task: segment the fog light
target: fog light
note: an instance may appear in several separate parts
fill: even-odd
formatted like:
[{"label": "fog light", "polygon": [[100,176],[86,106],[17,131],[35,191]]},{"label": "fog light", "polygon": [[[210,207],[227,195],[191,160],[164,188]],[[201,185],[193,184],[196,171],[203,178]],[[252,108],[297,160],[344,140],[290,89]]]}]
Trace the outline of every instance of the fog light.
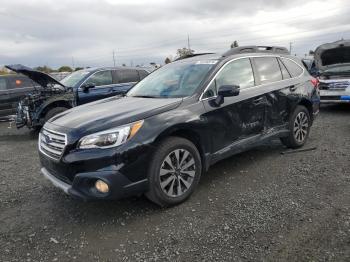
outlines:
[{"label": "fog light", "polygon": [[95,183],[95,187],[99,192],[103,193],[107,193],[109,192],[109,188],[108,184],[101,180],[97,180]]}]

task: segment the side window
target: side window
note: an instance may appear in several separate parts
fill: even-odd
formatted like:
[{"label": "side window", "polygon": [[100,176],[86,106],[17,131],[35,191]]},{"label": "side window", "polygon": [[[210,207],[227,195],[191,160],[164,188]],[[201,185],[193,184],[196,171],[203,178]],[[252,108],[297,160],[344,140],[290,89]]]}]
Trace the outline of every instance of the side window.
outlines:
[{"label": "side window", "polygon": [[0,78],[0,91],[8,90],[7,89],[7,83],[5,78]]},{"label": "side window", "polygon": [[255,85],[253,72],[250,61],[247,57],[243,59],[239,59],[229,63],[223,67],[221,71],[216,77],[207,90],[203,96],[205,98],[211,97],[217,95],[217,91],[220,86],[227,85],[239,85],[241,89],[251,87]]},{"label": "side window", "polygon": [[292,61],[292,60],[284,58],[282,58],[282,60],[284,64],[288,70],[292,77],[296,77],[301,75],[303,73],[303,69],[295,62]]},{"label": "side window", "polygon": [[256,68],[260,78],[260,83],[263,84],[270,83],[282,80],[282,75],[279,64],[278,63],[277,58],[273,57],[258,57],[254,59],[256,67]]},{"label": "side window", "polygon": [[11,89],[20,88],[31,87],[33,86],[33,82],[29,79],[28,78],[19,76],[18,78],[17,76],[15,77],[8,78],[10,87]]},{"label": "side window", "polygon": [[278,63],[279,63],[282,74],[283,79],[287,79],[291,78],[291,77],[288,71],[285,66],[280,60],[281,59],[278,59]]},{"label": "side window", "polygon": [[144,70],[140,70],[138,71],[140,79],[141,80],[147,76],[149,74]]},{"label": "side window", "polygon": [[139,75],[137,71],[137,70],[126,69],[124,70],[117,71],[117,74],[119,83],[137,82],[140,80]]},{"label": "side window", "polygon": [[96,86],[110,85],[113,83],[112,78],[112,76],[111,71],[103,71],[95,73],[93,75],[89,77],[85,84],[93,84]]}]

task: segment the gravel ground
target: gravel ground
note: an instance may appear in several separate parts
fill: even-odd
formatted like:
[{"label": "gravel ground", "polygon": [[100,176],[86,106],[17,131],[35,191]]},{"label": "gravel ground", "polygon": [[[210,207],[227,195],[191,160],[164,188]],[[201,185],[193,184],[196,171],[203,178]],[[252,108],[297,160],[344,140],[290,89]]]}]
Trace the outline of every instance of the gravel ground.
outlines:
[{"label": "gravel ground", "polygon": [[142,197],[117,201],[84,203],[70,198],[54,187],[39,174],[36,134],[23,129],[18,131],[7,123],[0,123],[0,261],[172,261],[288,261],[350,261],[350,106],[330,106],[322,108],[321,113],[314,125],[306,148],[317,146],[317,150],[281,155],[286,150],[278,141],[232,157],[216,164],[203,176],[196,192],[186,203],[169,209],[161,209]]}]

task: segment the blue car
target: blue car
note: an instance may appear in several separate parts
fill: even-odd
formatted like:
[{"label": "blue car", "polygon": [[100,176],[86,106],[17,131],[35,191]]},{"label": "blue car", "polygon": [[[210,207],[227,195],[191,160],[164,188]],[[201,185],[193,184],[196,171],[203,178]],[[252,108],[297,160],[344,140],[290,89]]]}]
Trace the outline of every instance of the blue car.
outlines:
[{"label": "blue car", "polygon": [[17,109],[16,126],[19,128],[26,126],[29,128],[41,128],[48,119],[60,113],[73,107],[101,99],[118,95],[122,95],[129,91],[133,85],[147,76],[149,72],[142,68],[120,67],[105,67],[84,69],[75,72],[69,75],[60,81],[56,80],[51,76],[42,72],[31,69],[22,65],[8,65],[7,68],[18,73],[25,75],[35,82],[39,85],[34,91],[24,97],[19,103]]}]

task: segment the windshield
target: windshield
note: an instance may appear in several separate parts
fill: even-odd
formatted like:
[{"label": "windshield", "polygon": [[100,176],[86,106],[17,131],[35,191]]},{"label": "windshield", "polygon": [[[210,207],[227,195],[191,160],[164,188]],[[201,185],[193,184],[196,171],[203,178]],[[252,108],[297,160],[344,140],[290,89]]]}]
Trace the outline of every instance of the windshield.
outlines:
[{"label": "windshield", "polygon": [[169,64],[159,69],[148,76],[136,85],[128,92],[127,96],[140,97],[152,97],[169,98],[184,97],[193,95],[196,90],[207,74],[217,61],[213,60],[207,61],[185,62]]},{"label": "windshield", "polygon": [[331,74],[332,73],[339,73],[350,72],[350,65],[338,65],[340,66],[335,66],[335,67],[324,70],[323,72],[327,74],[327,73]]},{"label": "windshield", "polygon": [[74,86],[81,81],[86,75],[90,73],[90,71],[83,70],[79,70],[67,76],[60,81],[61,83],[67,87],[76,87]]}]

